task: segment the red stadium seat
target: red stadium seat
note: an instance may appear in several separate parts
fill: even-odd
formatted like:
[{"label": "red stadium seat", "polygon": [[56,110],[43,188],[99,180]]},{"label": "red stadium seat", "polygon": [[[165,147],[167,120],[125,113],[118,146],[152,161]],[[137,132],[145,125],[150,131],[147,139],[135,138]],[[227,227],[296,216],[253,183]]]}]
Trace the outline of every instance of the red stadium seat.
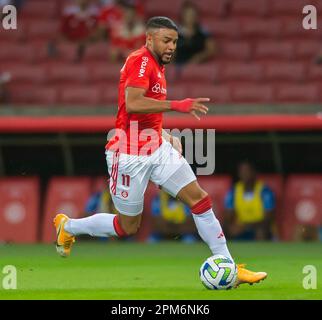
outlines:
[{"label": "red stadium seat", "polygon": [[34,50],[31,46],[27,44],[23,46],[23,51],[21,44],[16,43],[16,44],[9,43],[2,46],[1,45],[0,56],[0,62],[4,62],[8,63],[12,62],[15,63],[19,63],[23,62],[28,63],[32,62],[34,58]]},{"label": "red stadium seat", "polygon": [[33,39],[44,40],[48,41],[57,37],[57,35],[59,32],[59,21],[53,20],[31,20],[28,25],[27,28],[27,35],[28,39]]},{"label": "red stadium seat", "polygon": [[307,79],[312,81],[317,81],[317,83],[321,83],[322,79],[322,67],[319,65],[310,65],[308,69],[308,72]]},{"label": "red stadium seat", "polygon": [[212,176],[198,176],[198,181],[200,185],[210,196],[213,202],[213,206],[216,217],[218,218],[220,222],[223,222],[224,216],[224,201],[226,194],[229,190],[231,186],[231,180],[230,176],[222,175],[214,175]]},{"label": "red stadium seat", "polygon": [[285,190],[286,190],[285,199],[284,213],[283,226],[283,236],[285,240],[291,240],[293,236],[294,228],[297,224],[306,225],[321,226],[322,222],[322,204],[321,200],[322,188],[322,175],[290,175],[287,180]]},{"label": "red stadium seat", "polygon": [[257,59],[266,59],[270,58],[281,59],[287,59],[287,60],[291,59],[294,55],[294,48],[293,44],[289,42],[273,41],[261,41],[256,45],[254,53],[254,58]]},{"label": "red stadium seat", "polygon": [[281,31],[281,21],[277,19],[270,19],[252,18],[249,18],[245,19],[241,19],[240,32],[241,36],[245,38],[253,37],[257,37],[261,39],[264,38],[274,38],[278,37]]},{"label": "red stadium seat", "polygon": [[320,100],[319,99],[320,95],[319,94],[319,87],[315,85],[294,85],[286,84],[284,85],[279,85],[277,88],[276,98],[278,102],[289,103],[315,103]]},{"label": "red stadium seat", "polygon": [[268,12],[268,2],[271,0],[257,0],[255,6],[253,0],[242,0],[240,1],[232,1],[231,10],[232,14],[233,14],[239,17],[242,16],[263,16],[267,14]]},{"label": "red stadium seat", "polygon": [[297,43],[295,47],[295,57],[298,59],[305,58],[314,59],[319,53],[322,54],[321,49],[322,49],[322,45],[320,40],[304,40],[300,41],[297,41]]},{"label": "red stadium seat", "polygon": [[147,1],[145,7],[146,14],[148,17],[157,16],[168,16],[172,18],[177,18],[177,17],[180,12],[180,6],[181,8],[182,1],[178,0],[164,0],[162,1]]},{"label": "red stadium seat", "polygon": [[73,218],[79,218],[83,217],[85,205],[90,195],[91,179],[88,177],[55,177],[50,180],[46,194],[43,223],[42,228],[42,241],[49,243],[55,241],[55,231],[53,225],[53,218],[58,213],[64,213]]},{"label": "red stadium seat", "polygon": [[79,105],[98,105],[102,102],[100,88],[95,87],[91,86],[92,87],[84,86],[68,86],[63,88],[62,87],[60,101],[62,104]]},{"label": "red stadium seat", "polygon": [[102,86],[101,85],[102,93],[102,102],[105,104],[112,104],[116,106],[118,105],[118,85],[115,81],[115,83],[106,83],[106,85]]},{"label": "red stadium seat", "polygon": [[212,83],[216,80],[218,71],[217,68],[216,64],[210,63],[205,63],[207,64],[202,64],[198,65],[194,64],[188,64],[184,66],[181,70],[180,75],[180,81],[187,82],[197,82]]},{"label": "red stadium seat", "polygon": [[240,103],[269,103],[273,101],[273,89],[271,86],[267,85],[261,85],[255,84],[249,83],[251,84],[247,84],[237,85],[233,87],[232,92],[233,102]]},{"label": "red stadium seat", "polygon": [[17,64],[7,64],[5,70],[9,72],[10,72],[12,78],[11,79],[12,83],[19,84],[31,84],[35,83],[41,84],[46,82],[46,70],[44,67],[35,65]]},{"label": "red stadium seat", "polygon": [[168,85],[167,90],[167,97],[170,99],[175,100],[184,99],[188,97],[189,95],[193,96],[193,95],[190,90],[189,90],[187,85],[179,83],[178,84],[174,84]]},{"label": "red stadium seat", "polygon": [[256,82],[261,80],[263,76],[263,69],[262,65],[254,63],[242,63],[232,62],[234,63],[229,63],[225,66],[222,68],[222,72],[220,74],[220,79],[224,81],[254,81]]},{"label": "red stadium seat", "polygon": [[120,71],[122,67],[122,65],[117,64],[97,63],[99,64],[94,64],[90,66],[90,82],[92,83],[105,81],[108,82],[113,82],[118,83],[118,82],[120,78]]},{"label": "red stadium seat", "polygon": [[40,197],[39,182],[38,178],[32,177],[29,178],[14,177],[10,178],[1,178],[0,181],[0,242],[36,243],[38,239],[37,239],[39,215],[39,207]]},{"label": "red stadium seat", "polygon": [[312,3],[312,1],[302,0],[286,0],[282,1],[278,0],[270,0],[270,10],[272,15],[291,15],[298,16],[302,14],[302,11],[304,6]]},{"label": "red stadium seat", "polygon": [[279,63],[271,63],[267,65],[265,72],[265,79],[270,81],[275,80],[285,80],[289,82],[298,82],[304,79],[305,72],[305,68],[303,64],[299,63],[283,63],[277,62]]},{"label": "red stadium seat", "polygon": [[22,104],[20,105],[28,104],[51,105],[57,104],[58,94],[57,89],[52,87],[33,85],[14,85],[10,84],[9,89],[11,99],[13,104]]},{"label": "red stadium seat", "polygon": [[251,56],[251,52],[252,52],[250,43],[249,43],[245,41],[236,42],[226,41],[221,41],[219,45],[219,50],[220,56],[217,58],[223,57],[229,60],[229,61],[234,60],[249,60]]},{"label": "red stadium seat", "polygon": [[76,83],[83,83],[87,81],[89,76],[89,72],[87,67],[83,65],[79,65],[63,64],[65,63],[58,64],[56,63],[49,66],[49,68],[48,77],[50,82],[56,84],[64,84],[64,82],[69,85]]},{"label": "red stadium seat", "polygon": [[231,39],[238,38],[240,35],[240,26],[239,22],[234,19],[215,19],[211,18],[211,19],[204,20],[204,24],[207,29],[208,30],[213,34],[216,39],[226,38]]},{"label": "red stadium seat", "polygon": [[209,85],[203,84],[205,85],[192,85],[189,90],[189,96],[194,97],[206,97],[210,98],[212,104],[213,103],[227,103],[231,102],[231,92],[229,87],[225,85]]},{"label": "red stadium seat", "polygon": [[108,63],[109,57],[109,45],[106,43],[98,43],[96,44],[92,44],[88,46],[87,47],[85,51],[84,58],[82,59],[86,62],[88,61],[99,62],[103,62]]},{"label": "red stadium seat", "polygon": [[57,1],[45,1],[47,2],[40,0],[28,0],[22,7],[22,12],[21,12],[24,18],[36,18],[40,19],[49,18],[53,18],[58,13],[57,6]]},{"label": "red stadium seat", "polygon": [[[321,39],[322,31],[319,27],[315,30],[315,29],[308,30],[304,29],[302,23],[303,15],[299,14],[296,18],[291,18],[285,19],[281,21],[282,25],[280,36],[286,39],[297,39],[302,38],[302,40],[314,39],[319,40]],[[318,26],[320,26],[322,21],[320,19],[318,22]]]},{"label": "red stadium seat", "polygon": [[[214,17],[220,17],[225,16],[228,12],[228,4],[227,0],[215,0],[217,1],[209,0],[198,0],[196,4],[200,12],[201,17],[206,17],[204,16],[214,19]],[[206,24],[205,27],[207,27]]]}]

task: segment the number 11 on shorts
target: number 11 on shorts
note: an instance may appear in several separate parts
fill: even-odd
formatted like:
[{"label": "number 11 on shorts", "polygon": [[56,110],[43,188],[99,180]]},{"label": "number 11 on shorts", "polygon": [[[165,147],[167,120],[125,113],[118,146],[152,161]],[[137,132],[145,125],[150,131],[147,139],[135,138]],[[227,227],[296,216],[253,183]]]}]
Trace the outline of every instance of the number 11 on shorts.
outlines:
[{"label": "number 11 on shorts", "polygon": [[130,186],[130,176],[128,175],[122,174],[122,185],[128,187]]}]

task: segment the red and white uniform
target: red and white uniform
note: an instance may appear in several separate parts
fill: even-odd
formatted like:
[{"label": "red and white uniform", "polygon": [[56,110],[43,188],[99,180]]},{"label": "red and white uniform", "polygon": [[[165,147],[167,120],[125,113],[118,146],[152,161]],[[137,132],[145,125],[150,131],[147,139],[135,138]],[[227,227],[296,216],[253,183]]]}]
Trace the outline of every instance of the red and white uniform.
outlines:
[{"label": "red and white uniform", "polygon": [[110,178],[110,192],[116,209],[122,214],[132,216],[140,214],[143,210],[144,194],[149,180],[160,186],[170,194],[175,197],[182,188],[196,179],[195,175],[184,157],[167,142],[162,137],[162,113],[148,114],[128,114],[125,105],[125,92],[127,87],[145,88],[145,97],[161,100],[166,100],[166,89],[165,70],[164,66],[159,64],[152,54],[145,46],[129,55],[121,71],[119,90],[119,100],[116,124],[116,133],[106,146],[106,157]]},{"label": "red and white uniform", "polygon": [[[124,143],[120,142],[120,136],[117,136],[106,145],[106,149],[118,150],[122,153],[133,154],[137,155],[142,154],[141,150],[147,143],[147,139],[153,139],[150,150],[148,150],[148,154],[153,152],[162,144],[162,125],[163,113],[149,114],[131,114],[127,113],[125,105],[125,92],[127,87],[135,87],[147,90],[145,96],[151,98],[159,100],[165,100],[167,92],[166,88],[165,67],[160,65],[145,46],[140,49],[132,53],[127,59],[121,71],[119,90],[119,94],[118,111],[116,123],[116,128],[126,132],[127,138]],[[148,129],[153,129],[151,136],[147,137],[144,133]],[[136,132],[136,126],[138,130]]]}]

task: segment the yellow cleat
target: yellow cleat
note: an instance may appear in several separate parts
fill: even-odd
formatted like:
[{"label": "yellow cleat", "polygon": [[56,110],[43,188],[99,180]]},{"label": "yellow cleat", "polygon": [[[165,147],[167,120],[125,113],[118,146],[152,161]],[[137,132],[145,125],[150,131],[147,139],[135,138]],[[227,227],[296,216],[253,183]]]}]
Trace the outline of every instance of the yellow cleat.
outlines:
[{"label": "yellow cleat", "polygon": [[58,254],[63,257],[68,257],[70,254],[72,246],[75,241],[75,237],[70,234],[64,230],[65,223],[67,222],[69,218],[66,215],[62,214],[57,214],[55,218],[54,219],[54,225],[56,229],[56,236],[57,234],[56,243],[56,249]]},{"label": "yellow cleat", "polygon": [[265,272],[255,272],[248,270],[245,268],[245,264],[238,264],[237,267],[237,279],[235,284],[235,288],[236,288],[241,284],[247,283],[251,285],[255,283],[257,283],[267,278],[267,273]]}]

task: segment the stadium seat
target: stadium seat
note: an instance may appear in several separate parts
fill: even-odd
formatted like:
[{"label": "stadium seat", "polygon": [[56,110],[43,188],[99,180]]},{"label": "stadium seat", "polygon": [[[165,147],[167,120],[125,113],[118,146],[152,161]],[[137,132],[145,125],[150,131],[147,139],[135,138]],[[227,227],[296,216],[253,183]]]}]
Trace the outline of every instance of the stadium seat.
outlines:
[{"label": "stadium seat", "polygon": [[262,65],[255,63],[245,63],[231,62],[233,63],[229,63],[222,68],[222,72],[220,72],[220,80],[225,81],[253,81],[257,82],[261,80],[263,76],[263,69]]},{"label": "stadium seat", "polygon": [[23,105],[34,104],[49,106],[50,105],[54,105],[58,100],[58,92],[56,88],[46,86],[30,85],[25,84],[23,85],[16,85],[10,84],[9,89],[11,99],[14,104],[19,104]]},{"label": "stadium seat", "polygon": [[283,84],[285,85],[280,85],[277,87],[276,98],[277,101],[283,103],[315,103],[319,100],[320,96],[319,91],[319,87],[316,85],[309,84],[301,85],[297,85]]},{"label": "stadium seat", "polygon": [[47,81],[46,69],[41,66],[36,65],[22,64],[7,64],[6,67],[6,71],[10,72],[11,76],[11,79],[12,83],[19,84],[43,84]]},{"label": "stadium seat", "polygon": [[219,53],[220,55],[215,59],[223,57],[229,61],[236,60],[249,60],[251,57],[252,50],[251,49],[251,45],[249,42],[245,41],[231,42],[233,41],[221,41],[219,45]]},{"label": "stadium seat", "polygon": [[87,81],[89,76],[89,72],[87,67],[83,65],[75,65],[63,63],[55,63],[50,65],[49,64],[48,78],[49,82],[53,83],[54,84],[62,84],[71,85],[77,83],[83,83]]},{"label": "stadium seat", "polygon": [[42,241],[48,243],[54,242],[55,238],[55,231],[53,225],[53,219],[57,213],[64,213],[73,218],[79,218],[83,217],[85,205],[90,195],[91,188],[91,178],[87,177],[55,177],[50,180],[48,185],[46,194],[42,230]]},{"label": "stadium seat", "polygon": [[[302,21],[303,17],[300,13],[296,18],[287,18],[282,21],[281,20],[282,26],[280,36],[285,39],[291,40],[292,39],[297,39],[301,38],[303,40],[313,39],[320,40],[322,35],[322,31],[319,27],[315,30],[309,30],[309,31],[303,28]],[[320,26],[322,21],[318,20],[318,26]]]},{"label": "stadium seat", "polygon": [[116,106],[117,108],[118,102],[118,84],[114,82],[115,83],[106,83],[103,87],[101,84],[102,96],[102,102],[105,104],[112,104]]},{"label": "stadium seat", "polygon": [[283,229],[283,238],[286,240],[292,240],[295,226],[299,224],[306,225],[321,226],[322,222],[322,204],[321,200],[322,188],[322,175],[291,175],[286,179],[284,208]]},{"label": "stadium seat", "polygon": [[189,92],[189,96],[196,97],[206,97],[210,98],[212,104],[213,103],[223,103],[223,104],[231,102],[231,93],[230,88],[226,85],[196,85],[196,84],[191,86],[188,92]]},{"label": "stadium seat", "polygon": [[322,54],[322,44],[320,40],[303,40],[301,41],[297,41],[296,45],[295,46],[295,58],[298,59],[303,59],[307,58],[308,59],[312,59],[317,58],[318,54]]},{"label": "stadium seat", "polygon": [[40,0],[27,0],[22,7],[22,9],[21,14],[26,18],[35,18],[42,19],[47,18],[49,19],[55,17],[55,16],[58,12],[57,11],[57,1],[45,1],[47,2]]},{"label": "stadium seat", "polygon": [[281,30],[282,24],[281,26],[281,21],[277,19],[270,19],[252,18],[248,18],[246,19],[241,19],[240,31],[241,37],[248,39],[248,38],[252,37],[256,37],[261,39],[264,38],[275,38],[279,36]]},{"label": "stadium seat", "polygon": [[204,24],[210,32],[214,35],[215,39],[223,39],[221,38],[235,39],[239,37],[240,35],[240,26],[239,22],[234,19],[230,18],[224,19],[215,19],[211,18],[211,19],[204,20]]},{"label": "stadium seat", "polygon": [[265,16],[268,12],[268,2],[271,0],[257,0],[255,6],[253,0],[243,0],[239,1],[232,1],[231,8],[231,13],[234,15],[239,17],[244,16]]},{"label": "stadium seat", "polygon": [[308,69],[307,80],[314,81],[316,81],[316,83],[321,83],[322,79],[322,67],[319,65],[310,65]]},{"label": "stadium seat", "polygon": [[178,84],[174,84],[168,85],[167,90],[167,98],[175,100],[184,99],[191,95],[192,97],[193,95],[193,94],[189,89],[187,85],[180,83],[176,83]]},{"label": "stadium seat", "polygon": [[292,43],[283,41],[262,41],[257,43],[255,47],[254,54],[254,58],[257,59],[279,59],[277,60],[285,59],[290,60],[294,55],[294,47]]},{"label": "stadium seat", "polygon": [[179,77],[180,81],[187,82],[191,82],[206,83],[211,84],[209,83],[214,83],[217,77],[218,70],[217,69],[217,65],[213,63],[207,63],[198,65],[194,64],[188,64],[183,67],[182,68],[179,73]]},{"label": "stadium seat", "polygon": [[218,220],[222,223],[224,219],[224,201],[226,193],[228,192],[231,186],[231,180],[230,176],[222,175],[214,175],[212,176],[198,176],[198,181],[200,185],[210,196],[213,202],[214,211]]},{"label": "stadium seat", "polygon": [[269,85],[261,85],[250,83],[246,84],[236,85],[232,88],[232,98],[233,102],[238,103],[271,103],[273,100],[273,88]]},{"label": "stadium seat", "polygon": [[[209,0],[204,0],[200,1],[200,0],[196,2],[197,6],[200,11],[200,16],[203,17],[207,17],[213,19],[215,18],[213,17],[222,17],[227,15],[228,11],[228,4],[227,0],[215,0],[217,1]],[[207,27],[207,25],[204,26]]]},{"label": "stadium seat", "polygon": [[120,78],[120,71],[122,67],[122,65],[117,64],[97,63],[95,64],[91,64],[90,68],[89,66],[90,72],[89,71],[90,78],[90,82],[92,83],[104,81],[109,82],[113,82],[118,83],[118,82]]},{"label": "stadium seat", "polygon": [[0,181],[0,242],[31,243],[37,242],[38,238],[39,205],[40,199],[39,180],[35,177],[11,177],[9,178],[1,178]]},{"label": "stadium seat", "polygon": [[61,89],[61,95],[60,102],[63,104],[74,105],[76,106],[81,105],[85,105],[92,106],[99,105],[102,101],[100,88],[98,88],[95,86],[83,86],[79,85],[81,86],[67,86]]},{"label": "stadium seat", "polygon": [[162,1],[147,1],[145,7],[146,14],[148,17],[157,16],[168,16],[171,18],[176,18],[180,12],[180,9],[182,2],[181,0],[164,0]]},{"label": "stadium seat", "polygon": [[26,30],[28,39],[39,40],[44,40],[48,41],[53,39],[57,37],[57,35],[59,32],[59,21],[53,20],[31,20],[27,26]]},{"label": "stadium seat", "polygon": [[271,63],[266,66],[265,73],[265,79],[269,81],[284,80],[290,82],[298,82],[304,79],[305,73],[305,68],[303,64],[299,63],[285,63],[277,62],[275,63]]},{"label": "stadium seat", "polygon": [[88,45],[85,51],[84,58],[83,57],[84,62],[92,61],[95,62],[103,62],[107,63],[109,56],[109,45],[106,43],[98,43],[94,44]]},{"label": "stadium seat", "polygon": [[23,51],[21,46],[22,45],[18,43],[12,44],[14,43],[9,43],[2,46],[1,45],[0,56],[0,62],[13,63],[29,63],[33,61],[34,57],[34,50],[31,46],[27,44],[23,46]]},{"label": "stadium seat", "polygon": [[275,217],[275,230],[279,239],[282,239],[282,234],[283,214],[283,200],[284,192],[283,194],[284,186],[283,178],[281,175],[277,174],[261,174],[257,176],[261,180],[274,192],[276,202]]},{"label": "stadium seat", "polygon": [[292,15],[297,16],[302,14],[302,11],[304,6],[312,3],[312,1],[302,0],[288,0],[284,1],[276,0],[270,0],[270,10],[272,15]]}]

